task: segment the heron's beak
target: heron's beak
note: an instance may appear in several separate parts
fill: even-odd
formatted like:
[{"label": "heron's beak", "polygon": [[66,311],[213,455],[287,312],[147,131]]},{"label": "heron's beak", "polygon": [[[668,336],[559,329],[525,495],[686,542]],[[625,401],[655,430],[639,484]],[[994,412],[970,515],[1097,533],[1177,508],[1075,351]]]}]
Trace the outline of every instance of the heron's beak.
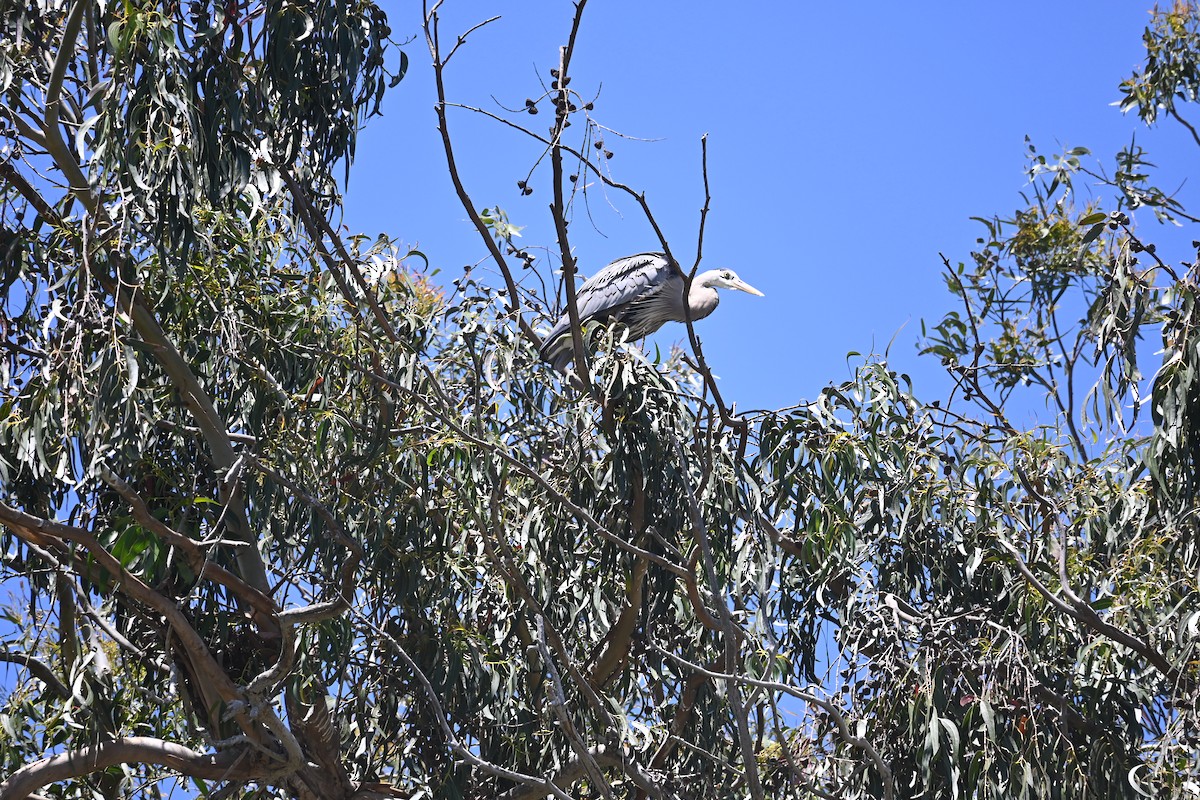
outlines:
[{"label": "heron's beak", "polygon": [[760,297],[764,296],[762,292],[740,279],[735,279],[730,282],[730,288],[736,289]]}]

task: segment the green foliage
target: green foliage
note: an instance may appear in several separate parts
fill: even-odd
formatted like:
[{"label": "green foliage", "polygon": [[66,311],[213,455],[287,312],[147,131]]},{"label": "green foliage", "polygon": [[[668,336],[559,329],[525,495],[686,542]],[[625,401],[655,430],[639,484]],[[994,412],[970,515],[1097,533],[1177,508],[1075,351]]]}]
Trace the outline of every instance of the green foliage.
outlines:
[{"label": "green foliage", "polygon": [[1195,103],[1200,97],[1200,20],[1194,0],[1175,0],[1168,12],[1156,9],[1152,16],[1152,24],[1144,31],[1143,40],[1146,50],[1146,62],[1144,68],[1135,71],[1131,77],[1121,83],[1120,88],[1124,96],[1121,102],[1122,111],[1136,107],[1140,118],[1149,123],[1154,123],[1160,111],[1177,117],[1177,104]]},{"label": "green foliage", "polygon": [[[92,4],[1,6],[4,155],[1,165],[0,580],[20,590],[21,605],[4,609],[0,659],[19,671],[0,707],[0,796],[157,797],[180,775],[202,796],[299,798],[620,796],[1081,798],[1183,795],[1196,787],[1200,554],[1195,521],[1200,457],[1200,301],[1194,264],[1167,264],[1137,224],[1153,213],[1166,251],[1196,220],[1157,184],[1148,156],[1132,141],[1107,174],[1079,147],[1052,158],[1029,146],[1030,191],[1012,215],[979,219],[984,232],[967,261],[944,266],[956,308],[926,328],[924,347],[954,378],[949,398],[927,402],[881,357],[861,358],[852,379],[794,407],[739,417],[723,406],[699,348],[652,364],[621,330],[594,331],[589,387],[542,364],[529,321],[552,316],[553,299],[509,286],[508,255],[553,286],[553,266],[514,243],[521,230],[500,208],[463,201],[505,286],[472,271],[440,290],[418,271],[429,259],[387,237],[345,236],[325,223],[339,199],[332,177],[395,71],[385,68],[386,20],[371,4]],[[1194,6],[1157,14],[1147,36],[1148,66],[1127,83],[1150,102],[1189,101],[1185,66],[1196,59]],[[593,111],[555,70],[558,119]],[[52,780],[43,756],[75,756]],[[52,167],[68,179],[65,189],[35,177]],[[567,208],[553,206],[565,253]],[[59,118],[39,104],[59,94]]]}]

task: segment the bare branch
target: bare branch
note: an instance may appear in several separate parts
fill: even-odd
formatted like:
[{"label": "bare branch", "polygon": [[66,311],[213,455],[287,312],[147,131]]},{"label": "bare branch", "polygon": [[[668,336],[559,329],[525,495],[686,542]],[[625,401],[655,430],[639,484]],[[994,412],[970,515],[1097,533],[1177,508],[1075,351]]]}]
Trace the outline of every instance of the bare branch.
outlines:
[{"label": "bare branch", "polygon": [[592,384],[587,353],[584,345],[575,284],[576,263],[569,243],[563,180],[562,147],[561,140],[568,126],[571,112],[571,94],[568,88],[570,63],[586,0],[577,0],[567,46],[560,48],[558,72],[556,80],[555,121],[551,148],[553,200],[550,208],[556,231],[562,268],[562,280],[566,295],[574,355],[574,367],[581,383],[596,401],[600,401],[599,392]]},{"label": "bare branch", "polygon": [[[686,308],[686,324],[690,347],[696,359],[696,365],[713,397],[722,422],[737,432],[739,437],[738,460],[743,460],[749,433],[749,424],[744,418],[734,417],[729,407],[725,404],[715,378],[704,356],[701,342],[695,331],[689,304]],[[707,166],[707,134],[701,137],[702,175],[704,190],[704,201],[700,214],[697,242],[696,257],[692,270],[687,274],[684,289],[685,297],[689,296],[692,282],[701,264],[703,253],[703,244],[706,222],[711,202]]]},{"label": "bare branch", "polygon": [[500,15],[495,15],[476,24],[458,36],[455,44],[446,56],[442,60],[443,67],[449,64],[450,60],[460,47],[465,44],[467,39],[471,34],[487,25],[500,19]]},{"label": "bare branch", "polygon": [[424,28],[427,44],[432,58],[438,99],[435,108],[444,151],[451,179],[460,202],[495,263],[500,270],[505,283],[507,292],[506,299],[510,310],[516,317],[523,335],[535,348],[541,346],[540,338],[525,319],[522,311],[519,291],[511,269],[478,212],[460,177],[448,125],[446,110],[447,104],[444,77],[445,62],[441,54],[438,32],[438,3],[430,10],[427,0],[424,4]]},{"label": "bare branch", "polygon": [[1168,109],[1168,113],[1187,129],[1196,143],[1200,146],[1200,134],[1195,127],[1180,115],[1172,104]]},{"label": "bare branch", "polygon": [[24,177],[9,160],[0,161],[0,178],[14,187],[33,207],[41,217],[51,224],[57,226],[61,226],[61,220],[50,204]]}]

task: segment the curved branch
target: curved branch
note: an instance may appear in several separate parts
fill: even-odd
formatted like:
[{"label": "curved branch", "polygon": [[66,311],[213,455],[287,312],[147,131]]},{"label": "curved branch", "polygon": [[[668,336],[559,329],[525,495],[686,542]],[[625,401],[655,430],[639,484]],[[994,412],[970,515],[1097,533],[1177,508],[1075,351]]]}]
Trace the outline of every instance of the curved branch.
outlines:
[{"label": "curved branch", "polygon": [[1135,636],[1104,621],[1088,603],[1082,601],[1069,603],[1061,598],[1035,576],[1015,546],[1001,538],[997,538],[997,543],[1012,556],[1015,567],[1031,586],[1056,609],[1097,633],[1103,635],[1143,656],[1167,678],[1177,681],[1180,677],[1179,671],[1173,668],[1163,655]]},{"label": "curved branch", "polygon": [[645,579],[649,562],[639,558],[634,563],[631,575],[627,580],[626,593],[626,602],[618,617],[596,649],[596,660],[588,677],[589,684],[597,691],[602,688],[622,669],[628,658],[637,622],[643,610],[645,597]]},{"label": "curved branch", "polygon": [[181,745],[150,737],[128,737],[78,749],[46,758],[17,770],[0,785],[0,800],[23,800],[39,789],[52,783],[79,777],[120,764],[129,763],[151,764],[167,767],[183,775],[210,780],[242,780],[254,778],[262,772],[256,765],[243,763],[247,755],[245,751],[228,750],[212,754],[199,753]]},{"label": "curved branch", "polygon": [[44,683],[61,698],[68,700],[71,696],[71,691],[55,674],[50,666],[36,658],[23,653],[12,652],[6,649],[0,649],[0,662],[7,662],[21,665],[27,668],[32,675]]},{"label": "curved branch", "polygon": [[1198,133],[1196,128],[1179,114],[1173,106],[1167,110],[1169,114],[1187,129],[1197,144],[1200,145],[1200,133]]}]

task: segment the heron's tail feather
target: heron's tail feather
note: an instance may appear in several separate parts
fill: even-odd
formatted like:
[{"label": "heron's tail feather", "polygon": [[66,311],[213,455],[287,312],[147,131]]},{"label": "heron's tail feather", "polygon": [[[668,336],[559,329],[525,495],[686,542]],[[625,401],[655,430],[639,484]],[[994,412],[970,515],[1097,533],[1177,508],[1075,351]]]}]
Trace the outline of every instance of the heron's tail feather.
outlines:
[{"label": "heron's tail feather", "polygon": [[553,369],[565,374],[567,367],[573,359],[573,339],[569,336],[563,335],[565,331],[552,332],[547,337],[541,346],[540,353],[542,359],[550,364]]}]

